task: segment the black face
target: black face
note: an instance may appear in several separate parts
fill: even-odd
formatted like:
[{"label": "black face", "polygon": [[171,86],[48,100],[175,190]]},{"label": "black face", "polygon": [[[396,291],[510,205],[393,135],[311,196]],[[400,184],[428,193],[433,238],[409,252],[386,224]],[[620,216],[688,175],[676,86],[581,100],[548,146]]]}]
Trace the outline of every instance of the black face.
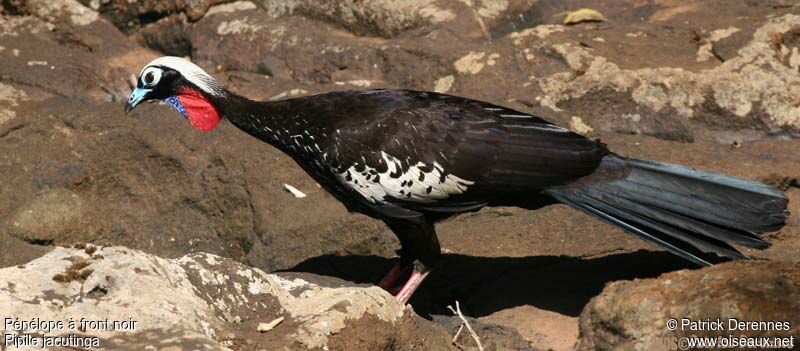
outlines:
[{"label": "black face", "polygon": [[125,109],[127,113],[144,101],[157,99],[162,100],[175,95],[180,88],[189,83],[177,71],[163,67],[151,66],[144,69],[137,81],[137,86],[131,94]]}]

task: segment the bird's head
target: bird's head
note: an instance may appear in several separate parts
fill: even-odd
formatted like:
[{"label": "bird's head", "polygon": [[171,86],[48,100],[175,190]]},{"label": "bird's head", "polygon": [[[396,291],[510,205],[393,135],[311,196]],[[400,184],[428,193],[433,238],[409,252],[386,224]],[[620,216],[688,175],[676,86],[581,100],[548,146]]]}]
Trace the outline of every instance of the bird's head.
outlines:
[{"label": "bird's head", "polygon": [[143,68],[138,78],[136,87],[131,94],[125,109],[126,113],[133,109],[145,100],[163,100],[172,106],[178,111],[196,128],[202,131],[209,131],[218,125],[222,117],[214,102],[225,97],[226,91],[208,74],[198,66],[182,58],[177,57],[165,56],[152,61]]}]

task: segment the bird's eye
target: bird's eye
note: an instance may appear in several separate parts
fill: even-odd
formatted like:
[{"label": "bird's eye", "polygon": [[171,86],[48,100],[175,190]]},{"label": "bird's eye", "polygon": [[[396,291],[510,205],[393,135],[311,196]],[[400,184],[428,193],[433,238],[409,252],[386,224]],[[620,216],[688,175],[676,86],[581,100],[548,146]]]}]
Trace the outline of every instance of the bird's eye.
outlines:
[{"label": "bird's eye", "polygon": [[158,84],[162,74],[162,70],[158,68],[154,67],[148,67],[143,73],[141,77],[141,81],[144,86],[152,87]]}]

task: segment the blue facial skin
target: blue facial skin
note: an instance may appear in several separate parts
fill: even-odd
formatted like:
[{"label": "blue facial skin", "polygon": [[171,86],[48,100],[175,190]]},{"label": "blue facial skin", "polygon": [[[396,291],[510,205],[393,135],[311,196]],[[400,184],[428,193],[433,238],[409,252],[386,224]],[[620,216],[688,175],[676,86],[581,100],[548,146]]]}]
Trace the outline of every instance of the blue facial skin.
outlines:
[{"label": "blue facial skin", "polygon": [[180,101],[180,99],[176,96],[171,96],[163,100],[169,104],[179,112],[181,113],[181,114],[184,118],[188,118],[185,108]]},{"label": "blue facial skin", "polygon": [[139,88],[135,88],[129,98],[128,105],[130,109],[132,109],[138,105],[152,90],[153,89]]}]

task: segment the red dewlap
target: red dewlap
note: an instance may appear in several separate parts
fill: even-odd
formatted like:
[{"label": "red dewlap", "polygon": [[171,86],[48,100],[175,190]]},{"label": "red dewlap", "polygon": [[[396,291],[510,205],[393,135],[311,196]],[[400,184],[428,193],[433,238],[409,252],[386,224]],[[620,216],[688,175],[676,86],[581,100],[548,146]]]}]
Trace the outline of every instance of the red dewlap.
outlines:
[{"label": "red dewlap", "polygon": [[197,129],[206,132],[210,131],[216,127],[222,119],[218,111],[208,99],[205,95],[193,88],[182,88],[178,93],[178,97],[181,103],[185,107],[187,117],[190,123]]}]

